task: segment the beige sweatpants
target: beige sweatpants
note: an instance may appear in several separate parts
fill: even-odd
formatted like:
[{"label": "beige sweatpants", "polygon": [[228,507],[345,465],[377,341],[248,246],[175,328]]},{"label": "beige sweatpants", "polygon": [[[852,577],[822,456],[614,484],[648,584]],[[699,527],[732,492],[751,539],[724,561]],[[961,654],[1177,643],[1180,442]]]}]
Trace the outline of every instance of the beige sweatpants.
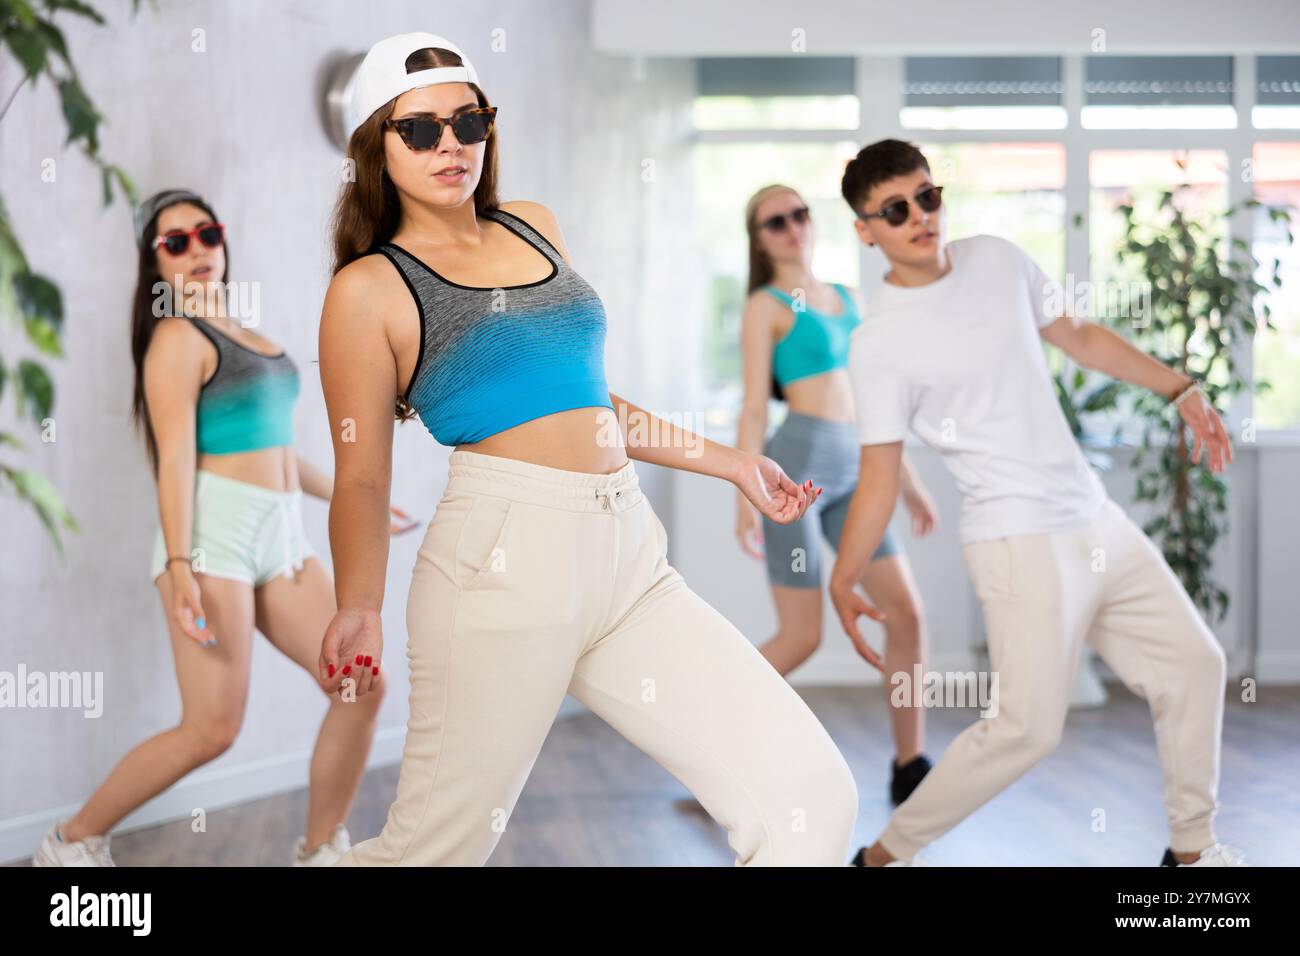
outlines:
[{"label": "beige sweatpants", "polygon": [[572,472],[474,452],[452,452],[448,485],[426,534],[413,573],[407,608],[410,714],[396,798],[380,835],[355,845],[337,865],[482,865],[498,843],[564,696],[570,693],[680,780],[727,833],[738,864],[845,866],[857,811],[857,793],[850,769],[821,724],[799,696],[737,629],[693,592],[666,560],[666,532],[640,489],[631,461],[611,475]]},{"label": "beige sweatpants", "polygon": [[1118,505],[1108,499],[1095,520],[1059,533],[1023,535],[974,542],[963,547],[965,560],[984,612],[991,666],[998,675],[995,714],[962,731],[908,799],[896,809],[879,841],[895,856],[907,860],[1012,783],[1057,746],[1062,732],[1083,644],[1086,640],[1132,691],[1147,700],[1153,717],[1172,847],[1177,852],[1202,850],[1214,842],[1225,675],[1224,652],[1156,547]]}]

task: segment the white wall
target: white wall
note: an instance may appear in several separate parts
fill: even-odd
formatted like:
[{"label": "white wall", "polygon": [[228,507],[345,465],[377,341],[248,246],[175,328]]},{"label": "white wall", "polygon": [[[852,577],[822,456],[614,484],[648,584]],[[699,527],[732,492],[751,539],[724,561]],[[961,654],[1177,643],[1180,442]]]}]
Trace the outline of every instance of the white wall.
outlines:
[{"label": "white wall", "polygon": [[[392,33],[418,29],[448,35],[471,56],[499,113],[502,156],[501,198],[540,200],[555,211],[579,272],[601,293],[608,314],[607,369],[611,388],[642,404],[665,403],[671,390],[672,338],[663,334],[662,315],[683,314],[693,268],[679,235],[688,227],[685,141],[676,134],[688,113],[694,77],[686,62],[648,63],[591,52],[584,0],[489,2],[431,7],[415,0],[379,3],[222,1],[169,3],[131,18],[119,4],[103,4],[110,27],[94,30],[60,17],[84,84],[108,122],[102,130],[103,155],[127,168],[144,195],[168,186],[192,186],[208,197],[230,229],[231,277],[261,283],[262,332],[285,345],[304,374],[296,419],[299,451],[325,466],[332,460],[315,360],[318,314],[328,279],[327,218],[337,193],[341,155],[327,140],[318,113],[326,57],[355,52]],[[76,152],[66,152],[56,93],[44,85],[20,92],[0,127],[2,194],[34,268],[57,279],[67,315],[66,358],[50,364],[57,384],[56,442],[42,447],[30,427],[11,428],[12,400],[7,394],[0,426],[31,440],[25,461],[54,480],[81,526],[59,560],[30,509],[0,495],[0,670],[103,672],[105,713],[96,720],[65,710],[0,710],[0,859],[27,853],[54,813],[76,807],[131,746],[176,722],[179,700],[160,603],[147,575],[157,517],[153,485],[128,417],[132,374],[127,331],[134,265],[129,212],[122,202],[101,211],[95,170]],[[229,753],[128,821],[135,824],[306,782],[305,762],[327,703],[310,679],[258,638],[245,729]],[[393,542],[384,615],[392,691],[385,704],[375,760],[396,759],[407,715],[404,604],[420,531]],[[444,486],[447,455],[416,422],[398,430],[393,499],[427,522]],[[328,555],[325,505],[311,501],[305,514],[317,552]],[[649,468],[643,478],[658,507],[666,508],[666,483]],[[7,60],[0,67],[0,89],[13,90],[17,69]],[[42,160],[57,159],[57,182],[41,182]],[[195,29],[206,34],[206,53],[190,50]],[[656,181],[644,181],[645,158],[656,160]],[[17,358],[12,335],[3,344],[7,364]]]}]

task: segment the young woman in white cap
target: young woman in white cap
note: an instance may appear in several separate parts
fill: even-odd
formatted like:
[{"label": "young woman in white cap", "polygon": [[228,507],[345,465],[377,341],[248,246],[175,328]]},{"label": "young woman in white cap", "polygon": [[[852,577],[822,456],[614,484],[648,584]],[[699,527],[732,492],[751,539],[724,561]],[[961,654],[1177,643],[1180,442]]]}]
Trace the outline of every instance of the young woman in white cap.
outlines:
[{"label": "young woman in white cap", "polygon": [[[226,229],[207,202],[190,190],[165,190],[144,201],[135,213],[138,271],[131,330],[135,375],[133,409],[156,477],[161,525],[155,540],[152,573],[167,619],[183,709],[179,723],[131,749],[74,817],[53,823],[33,859],[40,866],[111,866],[110,831],[122,818],[231,746],[241,724],[249,685],[253,628],[262,631],[275,646],[314,675],[320,637],[334,612],[333,581],[306,539],[301,516],[302,490],[329,501],[332,480],[293,451],[293,408],[300,384],[296,366],[283,349],[227,312],[224,291],[227,269]],[[306,831],[291,856],[292,865],[331,865],[351,846],[344,823],[357,790],[373,735],[383,681],[373,674],[364,697],[332,696],[313,752]]]},{"label": "young woman in white cap", "polygon": [[639,487],[630,458],[732,480],[762,513],[784,523],[801,517],[818,489],[795,484],[772,460],[690,436],[609,392],[604,373],[605,314],[599,297],[574,269],[550,210],[533,202],[498,203],[495,116],[465,55],[444,37],[421,33],[391,37],[371,47],[355,80],[358,126],[348,143],[356,180],[345,184],[335,215],[334,275],[323,307],[319,365],[337,453],[330,520],[339,610],[321,646],[321,679],[342,661],[382,657],[381,615],[388,547],[385,530],[394,417],[419,416],[438,442],[451,447],[449,479],[416,561],[407,606],[410,715],[397,795],[380,836],[355,845],[339,865],[484,864],[496,845],[564,696],[571,693],[682,781],[726,831],[738,864],[843,865],[858,801],[850,769],[813,713],[745,637],[693,592],[666,560],[666,532]]}]

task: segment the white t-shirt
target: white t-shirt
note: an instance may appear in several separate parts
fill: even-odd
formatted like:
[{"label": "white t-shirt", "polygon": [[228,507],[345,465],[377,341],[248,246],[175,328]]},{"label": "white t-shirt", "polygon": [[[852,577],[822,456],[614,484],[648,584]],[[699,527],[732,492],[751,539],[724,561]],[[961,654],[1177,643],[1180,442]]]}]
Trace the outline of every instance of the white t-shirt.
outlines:
[{"label": "white t-shirt", "polygon": [[951,271],[928,285],[905,288],[883,282],[866,304],[860,325],[851,333],[848,365],[855,399],[858,436],[863,445],[901,441],[909,428],[926,444],[940,452],[964,497],[959,536],[963,542],[1030,533],[1051,533],[1091,520],[1106,501],[1104,487],[1084,458],[1060,408],[1038,331],[1061,316],[1050,310],[1064,301],[1060,288],[1016,244],[995,236],[979,235],[947,243]]}]

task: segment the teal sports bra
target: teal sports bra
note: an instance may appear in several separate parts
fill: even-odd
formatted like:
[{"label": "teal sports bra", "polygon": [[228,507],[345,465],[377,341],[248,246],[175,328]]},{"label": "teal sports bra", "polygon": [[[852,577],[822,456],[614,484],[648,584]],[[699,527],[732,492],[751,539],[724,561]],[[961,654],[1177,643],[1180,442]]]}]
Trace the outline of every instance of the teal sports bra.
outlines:
[{"label": "teal sports bra", "polygon": [[601,298],[540,232],[512,213],[500,208],[481,212],[479,216],[498,222],[550,262],[551,275],[533,282],[496,288],[464,286],[440,275],[432,267],[392,241],[378,248],[400,272],[419,309],[421,344],[405,397],[438,443],[449,447],[475,443],[516,425],[562,411],[584,407],[613,408],[605,375],[604,355],[607,318]]},{"label": "teal sports bra", "polygon": [[205,454],[228,454],[293,444],[293,409],[299,390],[299,376],[295,365],[284,350],[272,357],[247,347],[201,319],[186,316],[213,344],[218,354],[217,369],[201,387],[196,410],[197,452]]},{"label": "teal sports bra", "polygon": [[780,385],[847,366],[850,334],[860,321],[856,305],[843,285],[832,283],[844,303],[840,314],[831,315],[806,306],[801,310],[794,310],[793,297],[775,286],[769,285],[761,287],[791,308],[796,318],[791,330],[774,346],[772,370],[774,376]]}]

